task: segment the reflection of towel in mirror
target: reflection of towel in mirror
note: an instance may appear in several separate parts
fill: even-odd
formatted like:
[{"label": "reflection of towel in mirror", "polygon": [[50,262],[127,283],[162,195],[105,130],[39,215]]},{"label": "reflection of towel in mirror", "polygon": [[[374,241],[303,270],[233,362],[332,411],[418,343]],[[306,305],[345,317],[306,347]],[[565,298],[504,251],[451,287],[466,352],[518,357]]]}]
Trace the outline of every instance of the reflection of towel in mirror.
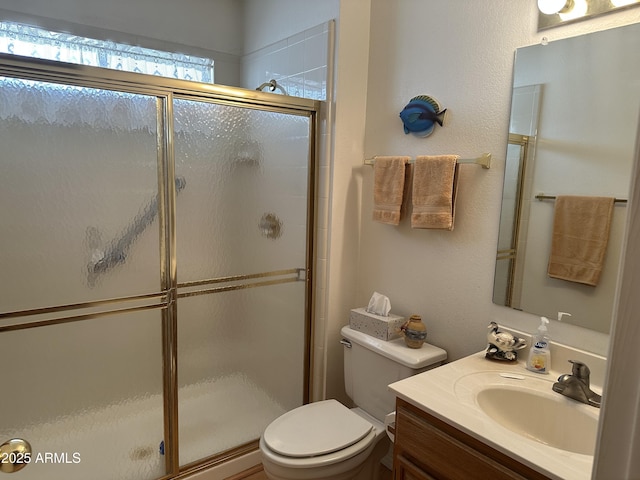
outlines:
[{"label": "reflection of towel in mirror", "polygon": [[557,196],[555,205],[551,249],[547,274],[551,277],[594,286],[598,283],[603,266],[609,235],[614,203],[614,198],[606,197],[572,196]]},{"label": "reflection of towel in mirror", "polygon": [[455,215],[455,199],[457,191],[457,174],[458,168],[457,161],[458,155],[443,155],[441,156],[418,156],[415,162],[413,176],[412,203],[413,205],[411,219],[411,228],[423,228],[453,230]]},{"label": "reflection of towel in mirror", "polygon": [[401,217],[401,210],[404,192],[405,174],[405,166],[411,158],[407,156],[387,157],[375,157],[374,170],[374,184],[373,189],[374,197],[373,220],[382,223],[394,225],[398,225]]}]

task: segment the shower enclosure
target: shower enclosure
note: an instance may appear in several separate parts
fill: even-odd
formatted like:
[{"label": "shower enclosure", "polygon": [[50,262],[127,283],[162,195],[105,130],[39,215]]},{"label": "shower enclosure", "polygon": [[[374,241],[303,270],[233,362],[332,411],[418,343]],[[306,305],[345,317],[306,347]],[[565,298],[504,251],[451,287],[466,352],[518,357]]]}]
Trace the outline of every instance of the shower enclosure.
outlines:
[{"label": "shower enclosure", "polygon": [[23,479],[150,479],[175,477],[205,464],[212,464],[257,448],[256,440],[270,420],[309,400],[315,141],[317,101],[232,88],[0,55],[0,292],[0,359],[4,368],[0,422],[0,469]]}]

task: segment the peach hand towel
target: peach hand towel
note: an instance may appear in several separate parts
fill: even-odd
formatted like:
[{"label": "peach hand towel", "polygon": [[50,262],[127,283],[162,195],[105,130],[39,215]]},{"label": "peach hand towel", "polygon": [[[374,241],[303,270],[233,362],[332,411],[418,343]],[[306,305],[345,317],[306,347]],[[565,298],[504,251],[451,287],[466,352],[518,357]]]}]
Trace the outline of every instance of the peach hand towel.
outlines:
[{"label": "peach hand towel", "polygon": [[453,230],[455,215],[455,199],[457,191],[457,174],[458,170],[457,155],[443,155],[441,156],[418,156],[415,162],[413,176],[412,200],[413,208],[411,218],[411,228],[421,228]]},{"label": "peach hand towel", "polygon": [[603,266],[609,235],[614,204],[614,198],[606,197],[572,196],[557,196],[555,204],[551,250],[548,266],[548,275],[551,277],[593,286],[597,286]]},{"label": "peach hand towel", "polygon": [[405,156],[385,157],[375,157],[374,170],[374,188],[373,186],[374,199],[373,220],[381,223],[393,225],[398,225],[400,221],[405,179],[405,167],[411,157]]}]

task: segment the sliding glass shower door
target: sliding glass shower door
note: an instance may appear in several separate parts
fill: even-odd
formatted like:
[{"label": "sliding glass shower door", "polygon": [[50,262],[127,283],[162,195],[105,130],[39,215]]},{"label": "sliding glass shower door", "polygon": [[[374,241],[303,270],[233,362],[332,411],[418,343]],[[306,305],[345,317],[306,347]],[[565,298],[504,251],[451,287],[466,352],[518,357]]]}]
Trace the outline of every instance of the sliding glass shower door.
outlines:
[{"label": "sliding glass shower door", "polygon": [[85,67],[55,67],[38,61],[12,60],[0,56],[0,325],[0,359],[5,387],[0,415],[0,457],[16,460],[23,445],[30,444],[29,462],[0,464],[0,471],[20,470],[17,479],[168,479],[208,459],[211,463],[253,449],[263,428],[280,414],[308,400],[313,204],[315,103],[300,98],[294,106],[274,96],[248,95],[229,89]]},{"label": "sliding glass shower door", "polygon": [[178,359],[179,373],[180,465],[224,451],[257,439],[268,423],[286,411],[303,403],[306,373],[305,339],[306,284],[308,256],[310,118],[276,111],[250,109],[238,106],[176,98],[173,103],[176,175],[189,185],[177,200]]},{"label": "sliding glass shower door", "polygon": [[[119,479],[153,479],[165,474],[164,462],[157,452],[163,436],[163,399],[162,318],[165,310],[160,283],[160,243],[157,220],[152,228],[137,229],[144,212],[157,198],[159,190],[157,96],[4,77],[0,79],[0,264],[0,362],[3,366],[2,404],[0,408],[0,445],[15,438],[29,443],[31,450],[17,477],[25,480],[106,478]],[[9,472],[20,451],[3,448],[0,469]]]}]

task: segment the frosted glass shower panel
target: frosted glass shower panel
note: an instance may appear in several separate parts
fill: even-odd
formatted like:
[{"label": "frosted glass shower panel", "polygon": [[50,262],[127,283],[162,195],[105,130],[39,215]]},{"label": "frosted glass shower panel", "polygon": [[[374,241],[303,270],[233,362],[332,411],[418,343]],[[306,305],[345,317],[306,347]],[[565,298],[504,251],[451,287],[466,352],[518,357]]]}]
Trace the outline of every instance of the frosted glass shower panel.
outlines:
[{"label": "frosted glass shower panel", "polygon": [[2,311],[19,310],[159,291],[159,239],[157,219],[146,217],[150,224],[139,229],[147,208],[152,208],[158,192],[158,157],[157,98],[152,96],[18,79],[0,78],[0,206],[0,224],[4,227],[0,241],[0,287],[3,293]]},{"label": "frosted glass shower panel", "polygon": [[174,102],[176,175],[184,178],[188,185],[177,204],[176,224],[178,275],[178,337],[180,465],[185,465],[207,455],[215,455],[256,440],[271,420],[304,402],[306,368],[307,284],[304,280],[309,249],[308,230],[311,119],[301,115],[181,99]]},{"label": "frosted glass shower panel", "polygon": [[0,363],[12,366],[4,371],[5,380],[10,381],[10,388],[4,390],[3,406],[0,410],[0,439],[20,438],[29,442],[32,448],[32,461],[18,473],[17,478],[24,480],[139,480],[160,478],[165,472],[165,461],[158,448],[163,437],[163,406],[161,310],[111,315],[96,319],[16,331],[3,332],[0,336]]},{"label": "frosted glass shower panel", "polygon": [[180,372],[179,405],[180,464],[184,465],[206,456],[217,454],[257,439],[272,420],[303,403],[305,351],[304,294],[304,281],[179,299],[181,319],[178,341],[178,361]]},{"label": "frosted glass shower panel", "polygon": [[184,177],[189,187],[180,197],[177,207],[177,257],[180,265],[179,282],[305,266],[309,170],[310,119],[304,116],[179,99],[174,102],[176,175]]}]

